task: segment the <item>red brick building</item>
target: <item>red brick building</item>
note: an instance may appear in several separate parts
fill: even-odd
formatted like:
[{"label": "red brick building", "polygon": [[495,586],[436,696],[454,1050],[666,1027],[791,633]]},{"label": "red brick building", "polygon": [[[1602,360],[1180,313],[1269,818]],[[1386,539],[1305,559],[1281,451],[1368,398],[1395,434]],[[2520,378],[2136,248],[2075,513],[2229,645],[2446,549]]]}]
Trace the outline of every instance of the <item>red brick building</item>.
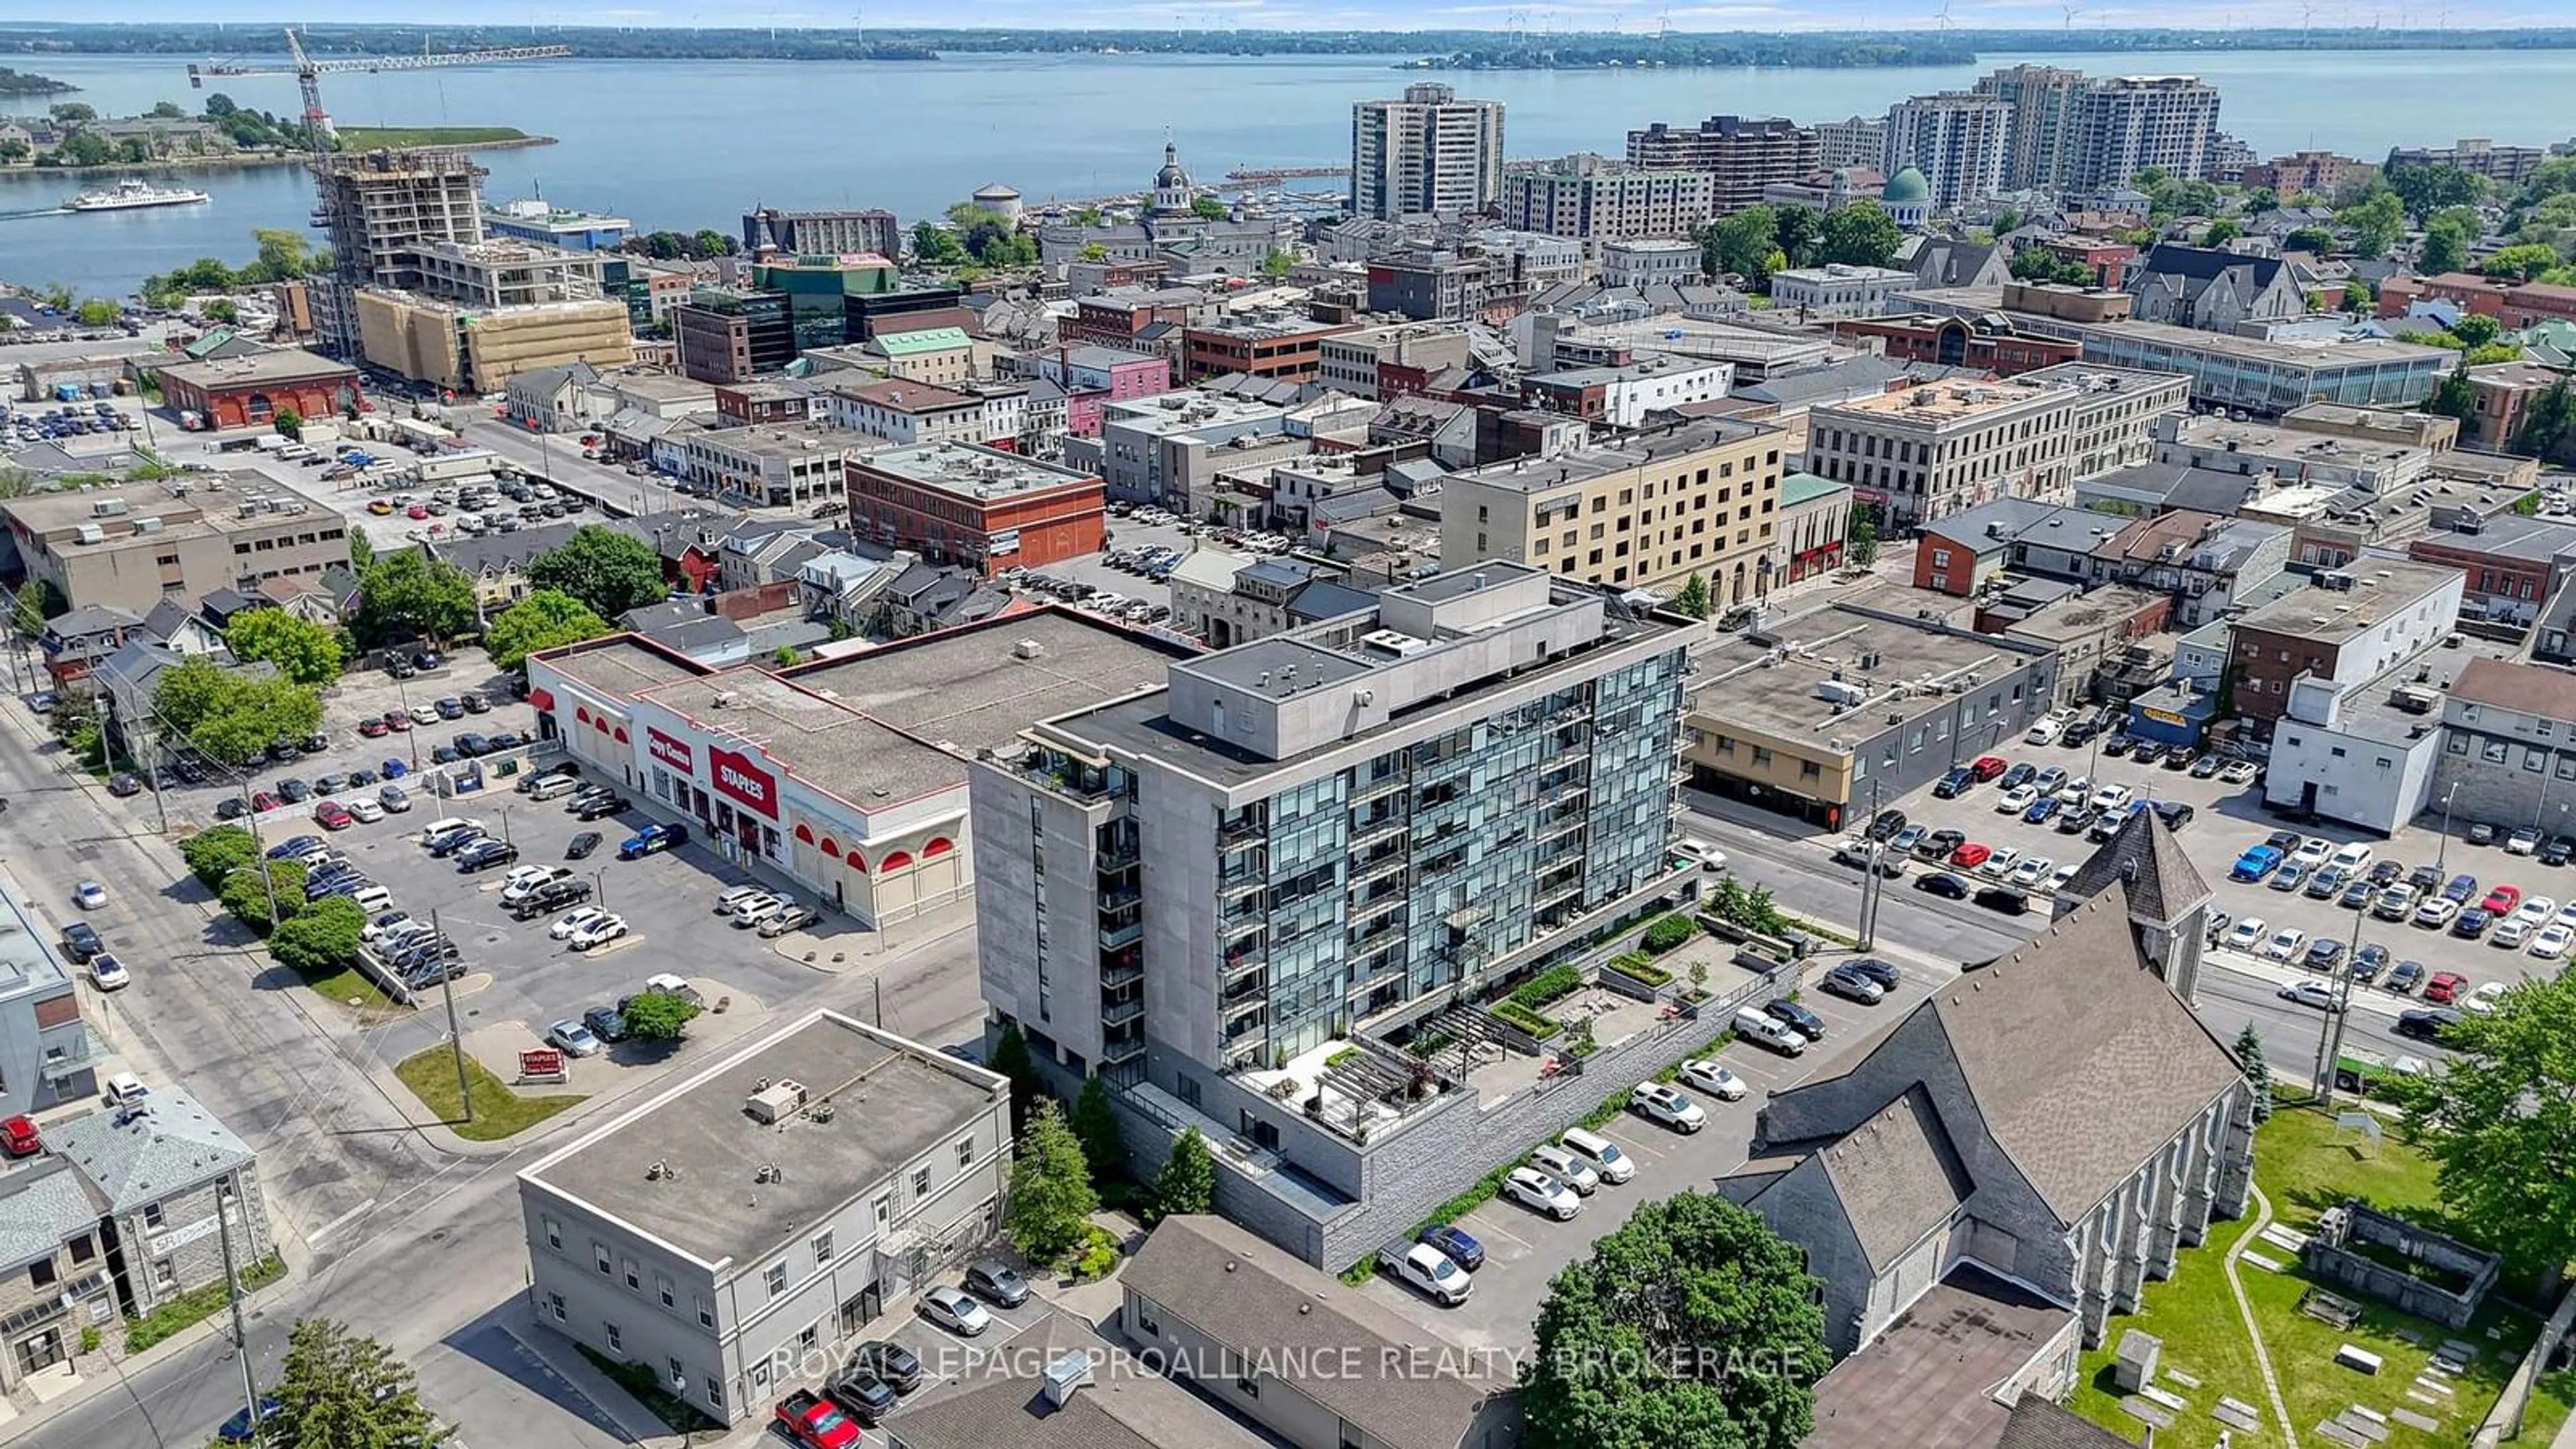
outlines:
[{"label": "red brick building", "polygon": [[360,376],[355,367],[297,349],[278,349],[228,358],[166,364],[156,369],[166,403],[173,411],[197,414],[200,427],[218,430],[270,426],[278,414],[290,410],[301,417],[332,418],[363,401]]},{"label": "red brick building", "polygon": [[2519,331],[2546,321],[2576,321],[2576,287],[2539,283],[2512,283],[2472,273],[2450,272],[2427,278],[2391,277],[2381,284],[2378,315],[2383,318],[2402,317],[2414,300],[2433,299],[2450,301],[2476,314],[2493,317],[2508,331]]},{"label": "red brick building", "polygon": [[1843,340],[1879,339],[1886,356],[1892,359],[1982,369],[2003,377],[2080,360],[2080,343],[1993,330],[1961,318],[1915,315],[1897,317],[1837,319],[1833,325],[1834,336]]},{"label": "red brick building", "polygon": [[2123,289],[2126,267],[2139,257],[2137,248],[2127,243],[2082,236],[2069,236],[2042,242],[2043,249],[2062,261],[2072,261],[2092,269],[2096,288],[2115,290]]},{"label": "red brick building", "polygon": [[945,443],[893,448],[855,455],[845,464],[850,530],[855,537],[921,553],[927,560],[970,566],[989,576],[1014,565],[1040,567],[1097,552],[1104,546],[1105,502],[1103,481],[1096,476],[984,447]]},{"label": "red brick building", "polygon": [[1193,382],[1231,374],[1297,382],[1315,381],[1322,371],[1322,343],[1325,338],[1351,329],[1344,325],[1319,323],[1303,317],[1266,316],[1238,318],[1185,329],[1185,378]]}]

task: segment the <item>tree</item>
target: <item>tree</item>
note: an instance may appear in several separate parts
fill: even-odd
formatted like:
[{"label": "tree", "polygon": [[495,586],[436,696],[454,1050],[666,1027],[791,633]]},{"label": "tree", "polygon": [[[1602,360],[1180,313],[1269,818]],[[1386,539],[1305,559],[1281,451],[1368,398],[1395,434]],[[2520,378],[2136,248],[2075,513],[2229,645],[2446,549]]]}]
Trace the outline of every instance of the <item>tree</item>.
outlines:
[{"label": "tree", "polygon": [[454,565],[430,558],[416,549],[404,549],[371,564],[361,576],[353,630],[361,641],[375,645],[424,637],[442,642],[471,628],[477,615],[473,583]]},{"label": "tree", "polygon": [[147,142],[139,137],[126,137],[114,142],[115,160],[130,165],[144,165],[152,159],[152,152]]},{"label": "tree", "polygon": [[93,298],[80,301],[74,310],[75,319],[83,326],[95,328],[115,325],[123,316],[122,310],[115,302]]},{"label": "tree", "polygon": [[1034,1263],[1056,1263],[1086,1238],[1089,1215],[1099,1207],[1081,1144],[1066,1124],[1060,1108],[1050,1100],[1038,1102],[1019,1141],[1010,1181],[1003,1227],[1014,1246]]},{"label": "tree", "polygon": [[273,430],[289,438],[299,438],[304,419],[298,411],[291,407],[281,407],[272,415],[271,424]]},{"label": "tree", "polygon": [[[304,907],[305,868],[294,862],[256,859],[234,869],[217,888],[218,899],[228,913],[263,936],[292,918]],[[276,915],[271,917],[272,899]]]},{"label": "tree", "polygon": [[2253,1091],[2253,1116],[2257,1123],[2267,1121],[2273,1110],[2272,1091],[2272,1076],[2261,1039],[2250,1021],[2242,1030],[2234,1045],[2234,1052],[2241,1069]]},{"label": "tree", "polygon": [[246,827],[225,824],[211,827],[180,842],[179,850],[191,873],[210,890],[218,889],[234,870],[259,858],[261,853],[256,839]]},{"label": "tree", "polygon": [[1261,267],[1262,274],[1267,278],[1276,279],[1285,277],[1296,264],[1297,258],[1293,253],[1282,250],[1274,250],[1265,257]]},{"label": "tree", "polygon": [[487,627],[482,641],[495,666],[505,670],[518,668],[530,654],[609,634],[611,626],[577,599],[556,589],[537,589],[493,619]]},{"label": "tree", "polygon": [[2336,241],[2333,231],[2325,227],[2310,225],[2294,229],[2284,237],[2284,250],[2304,253],[2320,257],[2328,255],[2335,249]]},{"label": "tree", "polygon": [[316,690],[281,676],[256,674],[199,657],[189,659],[164,672],[157,683],[153,706],[165,726],[214,758],[233,765],[249,765],[277,740],[301,738],[314,732],[321,720],[321,703]]},{"label": "tree", "polygon": [[1855,513],[1846,540],[1846,561],[1854,567],[1867,568],[1874,564],[1879,544],[1877,528],[1873,519],[1865,514]]},{"label": "tree", "polygon": [[1687,580],[1672,602],[1676,611],[1694,619],[1707,619],[1712,607],[1709,587],[1704,576],[1695,572]]},{"label": "tree", "polygon": [[2416,266],[2420,273],[2437,274],[2460,270],[2466,264],[2468,248],[2484,228],[2479,214],[2472,208],[2450,208],[2439,212],[2428,219]]},{"label": "tree", "polygon": [[1203,1134],[1193,1125],[1176,1139],[1154,1181],[1150,1211],[1156,1219],[1173,1216],[1208,1213],[1212,1208],[1215,1184],[1212,1155]]},{"label": "tree", "polygon": [[2393,1078],[2391,1092],[2404,1108],[2409,1136],[2435,1163],[2439,1195],[2460,1237],[2552,1267],[2576,1256],[2576,1173],[2566,1168],[2576,1157],[2576,1059],[2564,1047],[2576,1025],[2576,976],[2529,978],[2506,993],[2491,1014],[2467,1014],[2441,1028],[2441,1043],[2448,1051],[2430,1076]]},{"label": "tree", "polygon": [[2354,251],[2365,258],[2377,258],[2385,255],[2403,235],[2406,218],[2404,205],[2394,192],[2381,191],[2359,206],[2339,211],[2335,220],[2352,233]]},{"label": "tree", "polygon": [[2496,318],[2482,314],[2472,313],[2461,316],[2448,331],[2466,349],[2472,350],[2494,343],[2502,334],[2502,325]]},{"label": "tree", "polygon": [[2491,186],[2486,178],[2448,164],[2390,167],[2383,175],[2390,192],[2396,195],[2410,216],[2428,219],[2433,212],[2449,207],[2472,206],[2486,199]]},{"label": "tree", "polygon": [[2425,411],[2452,417],[2465,425],[2471,422],[2476,412],[2476,394],[2467,372],[2465,357],[2458,367],[2438,385],[2434,393],[2424,406]]},{"label": "tree", "polygon": [[67,125],[94,122],[99,118],[95,108],[85,103],[63,102],[50,105],[47,113],[54,121]]},{"label": "tree", "polygon": [[1536,1352],[1521,1368],[1521,1395],[1533,1449],[1793,1449],[1813,1428],[1813,1386],[1832,1361],[1824,1340],[1824,1314],[1798,1251],[1749,1210],[1716,1195],[1684,1192],[1640,1206],[1619,1229],[1595,1242],[1588,1257],[1558,1272],[1536,1322]]},{"label": "tree", "polygon": [[1824,214],[1820,224],[1816,258],[1819,263],[1864,266],[1886,266],[1902,239],[1901,229],[1876,201],[1862,200]]},{"label": "tree", "polygon": [[1108,253],[1105,246],[1097,242],[1084,244],[1076,254],[1075,260],[1085,262],[1101,262],[1108,260]]},{"label": "tree", "polygon": [[2541,458],[2552,457],[2576,428],[2576,398],[2571,398],[2568,380],[2560,378],[2528,405],[2513,444],[2514,451]]},{"label": "tree", "polygon": [[253,231],[258,253],[257,267],[266,274],[264,280],[279,281],[292,280],[306,275],[316,269],[316,257],[307,239],[293,230],[262,228]]},{"label": "tree", "polygon": [[2485,258],[2479,268],[2487,276],[2527,282],[2540,273],[2560,265],[2561,259],[2556,249],[2552,246],[2525,243],[2503,248]]},{"label": "tree", "polygon": [[1766,260],[1780,246],[1778,213],[1769,206],[1756,205],[1730,214],[1707,225],[1701,235],[1703,270],[1711,276],[1737,273],[1758,287],[1767,281]]},{"label": "tree", "polygon": [[217,92],[208,94],[202,111],[208,118],[221,119],[237,114],[241,109],[237,103],[225,93]]},{"label": "tree", "polygon": [[32,147],[28,142],[13,137],[5,140],[0,140],[0,162],[12,164],[23,162],[32,155]]},{"label": "tree", "polygon": [[269,661],[287,678],[301,685],[319,686],[339,679],[343,663],[340,641],[334,630],[276,608],[250,610],[233,616],[224,629],[226,642],[235,657],[244,662]]},{"label": "tree", "polygon": [[1792,265],[1805,265],[1812,261],[1819,236],[1819,211],[1802,206],[1786,205],[1773,208],[1777,225],[1776,246]]},{"label": "tree", "polygon": [[1011,1084],[1014,1136],[1024,1132],[1031,1109],[1042,1095],[1042,1086],[1023,1032],[1016,1023],[1009,1023],[998,1033],[991,1056],[990,1069],[1006,1077]]},{"label": "tree", "polygon": [[215,322],[230,324],[238,321],[239,314],[237,304],[229,298],[217,298],[207,304],[203,310],[208,319]]},{"label": "tree", "polygon": [[1086,1078],[1077,1096],[1070,1125],[1081,1147],[1095,1184],[1120,1175],[1126,1170],[1126,1151],[1119,1124],[1110,1103],[1105,1082],[1096,1075]]},{"label": "tree", "polygon": [[1214,221],[1227,219],[1231,212],[1222,200],[1214,196],[1202,195],[1194,198],[1191,203],[1191,214],[1201,219]]},{"label": "tree", "polygon": [[633,608],[661,601],[666,593],[661,558],[650,543],[602,525],[592,524],[577,528],[565,543],[532,559],[525,572],[532,588],[555,590],[573,597],[602,619],[613,618]]},{"label": "tree", "polygon": [[434,1443],[439,1433],[435,1419],[420,1401],[412,1370],[375,1339],[350,1333],[342,1324],[325,1319],[304,1319],[294,1325],[272,1394],[277,1402],[273,1412],[264,1412],[260,1443],[279,1449],[378,1449]]},{"label": "tree", "polygon": [[301,973],[316,975],[332,971],[356,957],[367,918],[364,911],[346,896],[333,895],[308,904],[271,933],[267,947],[277,962]]},{"label": "tree", "polygon": [[13,602],[11,626],[22,639],[31,641],[41,635],[47,622],[68,609],[68,603],[54,584],[47,580],[32,580],[17,589]]},{"label": "tree", "polygon": [[362,575],[375,561],[374,546],[362,528],[351,527],[347,532],[349,551],[349,561],[352,569]]},{"label": "tree", "polygon": [[2232,219],[2218,219],[2209,226],[2203,238],[2203,246],[2214,249],[2222,248],[2243,235],[2243,228]]},{"label": "tree", "polygon": [[700,1006],[675,992],[648,990],[630,997],[621,1008],[621,1017],[630,1036],[647,1041],[673,1042],[680,1039],[686,1027],[701,1011]]},{"label": "tree", "polygon": [[731,254],[737,247],[736,240],[727,234],[711,228],[701,228],[693,235],[692,240],[697,256],[702,259],[712,259]]},{"label": "tree", "polygon": [[929,265],[953,265],[966,259],[966,251],[954,234],[932,221],[926,219],[917,223],[912,233],[913,249],[918,259]]},{"label": "tree", "polygon": [[2242,209],[2248,216],[2258,216],[2280,208],[2281,201],[2276,189],[2265,187],[2257,187],[2247,192],[2242,201]]}]

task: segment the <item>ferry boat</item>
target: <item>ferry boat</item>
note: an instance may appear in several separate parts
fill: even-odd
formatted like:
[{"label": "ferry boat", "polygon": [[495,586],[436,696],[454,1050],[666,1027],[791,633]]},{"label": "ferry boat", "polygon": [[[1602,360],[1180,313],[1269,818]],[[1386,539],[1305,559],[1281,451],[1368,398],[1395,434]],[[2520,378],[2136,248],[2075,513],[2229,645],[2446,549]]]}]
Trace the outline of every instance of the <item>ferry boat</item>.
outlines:
[{"label": "ferry boat", "polygon": [[131,209],[204,203],[210,199],[206,193],[194,190],[157,188],[140,179],[126,178],[118,182],[112,191],[84,192],[65,204],[64,209],[77,212]]}]

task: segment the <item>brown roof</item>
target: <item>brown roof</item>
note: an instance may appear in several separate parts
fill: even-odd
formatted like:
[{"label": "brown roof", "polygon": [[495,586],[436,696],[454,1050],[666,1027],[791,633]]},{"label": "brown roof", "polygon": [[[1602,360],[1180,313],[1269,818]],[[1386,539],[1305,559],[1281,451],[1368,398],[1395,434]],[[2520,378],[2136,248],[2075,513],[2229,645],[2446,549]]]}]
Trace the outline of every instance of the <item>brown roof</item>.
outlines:
[{"label": "brown roof", "polygon": [[2126,883],[2128,908],[2134,916],[2155,921],[2172,921],[2212,896],[2212,892],[2156,810],[2146,809],[2134,812],[2114,836],[2091,854],[2069,879],[2061,894],[2077,898],[2091,898],[2115,882]]},{"label": "brown roof", "polygon": [[2155,560],[2170,546],[2179,546],[2181,555],[2185,557],[2210,524],[2219,521],[2215,515],[2180,508],[2167,513],[2140,519],[2091,550],[2094,556],[2108,559]]},{"label": "brown roof", "polygon": [[981,399],[933,384],[901,378],[879,378],[863,383],[835,385],[832,390],[841,395],[891,409],[915,413],[954,408],[981,406]]},{"label": "brown roof", "polygon": [[2228,1050],[2141,960],[2130,930],[2126,889],[2116,882],[2060,919],[2035,940],[1947,988],[1916,1010],[1934,1012],[1991,1135],[2063,1223],[2075,1223],[2223,1095],[2243,1085],[2242,1071]]},{"label": "brown roof", "polygon": [[1994,1449],[2129,1449],[2133,1441],[2096,1424],[2033,1392],[2025,1392],[2014,1406]]},{"label": "brown roof", "polygon": [[2070,1310],[1964,1261],[1904,1312],[1873,1343],[1839,1363],[1817,1384],[1813,1428],[1800,1449],[1998,1449],[2010,1415],[1994,1397],[1997,1386],[2015,1375],[2073,1322]]},{"label": "brown roof", "polygon": [[1815,1157],[1832,1184],[1853,1233],[1874,1271],[1885,1271],[1968,1199],[1975,1187],[1926,1091],[1918,1085],[1849,1132],[1821,1148]]},{"label": "brown roof", "polygon": [[2452,698],[2465,702],[2493,706],[2553,720],[2576,720],[2576,675],[2561,669],[2480,656],[2465,663],[2451,685]]},{"label": "brown roof", "polygon": [[[1306,1397],[1391,1449],[1457,1449],[1493,1397],[1511,1392],[1508,1383],[1468,1378],[1455,1371],[1455,1350],[1426,1363],[1425,1350],[1438,1351],[1422,1328],[1229,1222],[1211,1216],[1187,1215],[1165,1219],[1122,1274],[1124,1287],[1219,1345],[1256,1356]],[[1325,1366],[1322,1374],[1296,1372],[1305,1363]],[[1355,1362],[1358,1372],[1332,1372],[1335,1366]]]}]

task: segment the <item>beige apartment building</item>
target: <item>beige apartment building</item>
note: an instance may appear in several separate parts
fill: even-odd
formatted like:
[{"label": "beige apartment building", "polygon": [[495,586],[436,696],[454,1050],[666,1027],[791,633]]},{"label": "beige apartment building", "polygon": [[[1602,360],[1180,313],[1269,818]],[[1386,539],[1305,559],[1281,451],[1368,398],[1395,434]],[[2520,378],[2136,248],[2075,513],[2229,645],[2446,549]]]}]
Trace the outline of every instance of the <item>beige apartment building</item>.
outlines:
[{"label": "beige apartment building", "polygon": [[[0,502],[0,514],[14,540],[30,582],[51,582],[74,607],[107,606],[145,615],[167,597],[192,603],[211,590],[287,577],[315,579],[327,568],[349,562],[345,520],[253,472],[224,474],[225,492],[177,492],[164,483],[30,495]],[[207,474],[190,480],[202,489]]]},{"label": "beige apartment building", "polygon": [[1936,383],[1812,409],[1808,416],[1807,471],[1850,486],[1858,503],[1883,509],[1883,526],[1913,526],[2006,496],[2066,502],[2076,480],[2151,458],[2155,418],[2185,408],[2191,380],[2183,376],[2069,362],[1999,382]]},{"label": "beige apartment building", "polygon": [[1707,580],[1714,608],[1754,598],[1767,590],[1778,523],[1783,437],[1775,427],[1712,417],[1627,433],[1544,457],[1523,457],[1451,475],[1441,485],[1443,571],[1469,570],[1488,559],[1516,562],[1587,582],[1671,593],[1696,574]]},{"label": "beige apartment building", "polygon": [[634,342],[625,303],[606,299],[560,301],[489,308],[443,300],[415,292],[362,289],[355,296],[355,313],[364,356],[373,365],[444,388],[481,394],[503,392],[514,374],[583,360],[605,372],[634,362]]}]

